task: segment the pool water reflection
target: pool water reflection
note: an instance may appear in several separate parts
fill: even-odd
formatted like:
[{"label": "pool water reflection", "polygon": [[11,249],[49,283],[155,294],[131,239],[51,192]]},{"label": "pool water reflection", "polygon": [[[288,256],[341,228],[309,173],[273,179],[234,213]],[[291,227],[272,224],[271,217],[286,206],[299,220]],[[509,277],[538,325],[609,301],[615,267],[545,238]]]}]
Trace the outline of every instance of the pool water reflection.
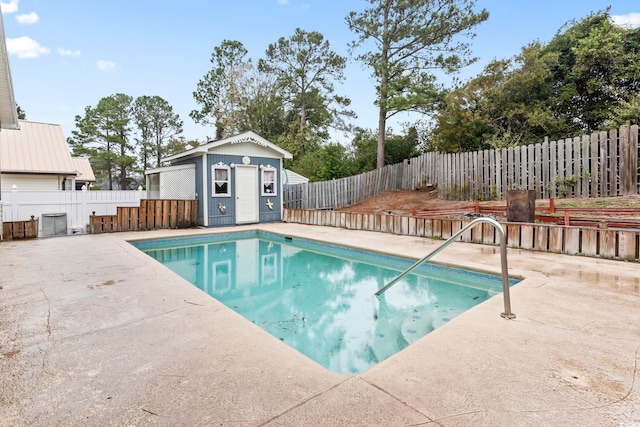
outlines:
[{"label": "pool water reflection", "polygon": [[138,242],[133,244],[196,286],[282,341],[334,372],[353,373],[361,372],[394,354],[466,310],[501,292],[501,280],[498,276],[430,264],[418,269],[384,293],[379,299],[372,298],[375,292],[414,262],[409,260],[300,239],[259,232],[246,232],[205,237]]}]

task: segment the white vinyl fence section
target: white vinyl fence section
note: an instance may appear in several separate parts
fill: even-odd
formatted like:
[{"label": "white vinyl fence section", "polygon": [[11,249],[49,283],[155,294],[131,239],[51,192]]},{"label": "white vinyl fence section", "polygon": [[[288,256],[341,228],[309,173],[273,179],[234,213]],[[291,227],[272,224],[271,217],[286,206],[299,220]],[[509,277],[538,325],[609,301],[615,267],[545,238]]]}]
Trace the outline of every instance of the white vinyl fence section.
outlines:
[{"label": "white vinyl fence section", "polygon": [[142,190],[133,190],[129,191],[14,191],[2,193],[2,221],[20,221],[29,220],[33,216],[39,219],[39,237],[47,237],[53,235],[87,233],[90,215],[115,215],[119,206],[140,206],[140,200],[146,198],[146,192]]}]

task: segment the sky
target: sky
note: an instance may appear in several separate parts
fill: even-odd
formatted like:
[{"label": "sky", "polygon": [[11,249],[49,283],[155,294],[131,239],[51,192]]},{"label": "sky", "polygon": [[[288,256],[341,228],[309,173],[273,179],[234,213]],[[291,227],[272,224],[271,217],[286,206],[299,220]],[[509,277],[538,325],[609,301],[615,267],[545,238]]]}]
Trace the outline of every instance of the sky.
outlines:
[{"label": "sky", "polygon": [[[190,111],[199,108],[192,95],[198,82],[211,67],[210,58],[214,48],[226,39],[240,41],[255,60],[262,58],[269,44],[293,35],[296,28],[308,31],[320,31],[338,54],[349,57],[347,46],[356,36],[346,26],[345,19],[349,12],[363,10],[370,3],[365,0],[185,0],[178,2],[155,0],[114,0],[106,1],[84,0],[0,0],[6,40],[16,101],[26,113],[28,120],[61,124],[66,137],[75,129],[75,115],[84,115],[85,106],[95,107],[101,98],[117,93],[123,93],[135,97],[146,95],[165,98],[184,122],[184,138],[204,141],[215,134],[214,128],[195,123],[189,116]],[[460,74],[462,81],[475,76],[493,59],[510,58],[519,53],[522,47],[534,41],[548,42],[565,23],[583,18],[608,6],[616,23],[640,27],[640,3],[636,0],[612,0],[608,2],[589,0],[476,0],[476,10],[487,9],[490,18],[476,28],[476,36],[472,41],[472,52],[479,60]],[[363,128],[376,129],[375,83],[370,76],[370,71],[351,59],[345,71],[346,82],[336,85],[336,94],[352,99],[351,107],[359,117],[351,122]],[[399,131],[407,116],[399,115],[389,126]],[[349,139],[341,134],[333,134],[334,141],[349,144]]]}]

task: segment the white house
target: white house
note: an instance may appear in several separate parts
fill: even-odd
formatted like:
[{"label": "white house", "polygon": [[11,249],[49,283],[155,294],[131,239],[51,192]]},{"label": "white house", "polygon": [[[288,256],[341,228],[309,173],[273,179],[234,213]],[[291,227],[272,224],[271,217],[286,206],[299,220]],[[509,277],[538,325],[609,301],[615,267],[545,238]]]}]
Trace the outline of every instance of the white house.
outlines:
[{"label": "white house", "polygon": [[0,133],[0,171],[2,175],[0,190],[4,192],[11,191],[13,187],[20,191],[46,191],[73,190],[95,182],[95,177],[88,159],[71,157],[61,125],[19,120],[20,130],[6,130]]},{"label": "white house", "polygon": [[[19,129],[19,125],[13,88],[7,49],[2,18],[2,14],[0,12],[0,135],[4,133],[3,130],[8,129]],[[0,187],[0,240],[2,240],[3,229],[2,222],[2,211],[3,207],[2,200],[2,191]],[[0,172],[0,181],[2,181],[2,177]]]}]

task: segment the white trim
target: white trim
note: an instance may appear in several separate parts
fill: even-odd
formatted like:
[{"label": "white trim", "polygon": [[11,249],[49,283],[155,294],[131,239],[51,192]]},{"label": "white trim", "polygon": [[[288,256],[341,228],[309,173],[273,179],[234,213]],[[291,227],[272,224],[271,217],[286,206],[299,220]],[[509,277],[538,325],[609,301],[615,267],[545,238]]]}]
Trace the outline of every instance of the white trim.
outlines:
[{"label": "white trim", "polygon": [[[235,224],[239,225],[242,224],[246,224],[259,223],[260,219],[260,209],[259,202],[260,200],[259,191],[256,187],[260,179],[259,170],[257,165],[237,165],[234,169],[234,176],[235,190],[234,194],[236,198],[234,202],[235,220]],[[254,207],[256,216],[255,220],[243,221],[238,221],[238,202],[239,198],[238,193],[239,187],[238,185],[240,181],[237,176],[238,170],[243,169],[247,170],[252,168],[255,172],[255,181],[251,183],[255,191]]]},{"label": "white trim", "polygon": [[[281,176],[279,188],[280,189],[282,195],[283,196],[279,197],[280,201],[280,220],[282,220],[283,210],[283,201],[284,197],[283,188],[283,180]],[[282,171],[284,171],[283,159],[280,159],[280,169],[282,175]]]},{"label": "white trim", "polygon": [[[208,178],[207,157],[208,159],[207,153],[203,153],[202,158],[203,179],[202,180],[202,193],[203,191],[202,197],[198,200],[201,200],[203,205],[203,226],[207,227],[209,225],[208,220],[208,204],[209,200],[208,193]],[[196,188],[197,190],[197,183]]]},{"label": "white trim", "polygon": [[2,70],[0,73],[0,87],[2,95],[0,99],[0,112],[1,110],[0,125],[0,129],[12,129],[16,130],[20,129],[20,124],[18,118],[10,67],[8,51],[7,51],[3,20],[0,12],[0,66]]},{"label": "white trim", "polygon": [[[260,166],[260,190],[261,196],[278,196],[278,185],[279,183],[277,169],[269,164],[265,166]],[[269,172],[267,171],[273,172],[274,177],[273,186],[273,192],[264,192],[265,186],[265,172]]]},{"label": "white trim", "polygon": [[192,156],[198,153],[208,152],[220,146],[228,144],[234,144],[246,142],[251,142],[269,149],[276,152],[282,157],[289,159],[293,158],[292,154],[258,135],[250,131],[241,134],[215,141],[210,142],[187,151],[170,156],[162,159],[162,161],[170,161],[185,157]]},{"label": "white trim", "polygon": [[145,171],[145,175],[154,174],[168,171],[185,169],[194,168],[196,167],[195,163],[189,163],[189,164],[170,166],[161,167],[147,170]]},{"label": "white trim", "polygon": [[[230,166],[220,162],[211,166],[211,184],[212,191],[211,198],[218,197],[231,197],[231,170]],[[227,170],[227,180],[226,178],[227,189],[226,193],[217,193],[216,190],[216,173],[215,173],[217,169],[222,170]]]}]

